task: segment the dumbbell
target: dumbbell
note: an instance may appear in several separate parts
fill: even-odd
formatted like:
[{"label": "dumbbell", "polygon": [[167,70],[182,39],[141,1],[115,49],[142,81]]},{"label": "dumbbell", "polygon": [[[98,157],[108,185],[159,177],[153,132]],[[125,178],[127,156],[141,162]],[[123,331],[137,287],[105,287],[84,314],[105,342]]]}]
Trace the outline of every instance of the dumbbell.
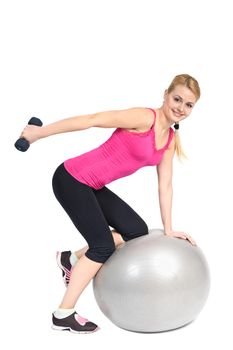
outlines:
[{"label": "dumbbell", "polygon": [[[15,142],[15,146],[17,150],[24,152],[27,151],[30,146],[29,142],[24,138],[20,138]],[[39,118],[33,117],[29,120],[28,125],[33,125],[41,127],[43,125],[42,121]]]}]

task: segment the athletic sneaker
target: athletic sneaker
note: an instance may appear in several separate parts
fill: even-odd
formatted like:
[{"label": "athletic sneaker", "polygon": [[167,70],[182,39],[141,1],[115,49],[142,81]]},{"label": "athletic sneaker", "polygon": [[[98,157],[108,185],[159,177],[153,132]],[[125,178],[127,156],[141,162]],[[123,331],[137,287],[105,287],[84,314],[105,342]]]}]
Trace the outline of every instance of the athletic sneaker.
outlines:
[{"label": "athletic sneaker", "polygon": [[97,325],[82,317],[76,312],[73,313],[67,317],[61,319],[57,318],[52,313],[52,329],[57,330],[64,331],[62,330],[67,330],[74,333],[92,333],[98,330],[99,328]]},{"label": "athletic sneaker", "polygon": [[70,279],[72,266],[70,262],[71,251],[64,251],[62,252],[57,252],[56,258],[58,266],[59,266],[62,271],[62,277],[64,282],[66,286],[67,287],[69,283]]}]

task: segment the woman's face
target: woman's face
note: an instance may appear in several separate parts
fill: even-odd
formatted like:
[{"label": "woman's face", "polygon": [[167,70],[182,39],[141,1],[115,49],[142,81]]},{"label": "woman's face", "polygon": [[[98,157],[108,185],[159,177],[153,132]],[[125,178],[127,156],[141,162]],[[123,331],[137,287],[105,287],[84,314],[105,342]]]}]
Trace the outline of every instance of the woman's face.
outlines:
[{"label": "woman's face", "polygon": [[169,121],[169,122],[173,123],[178,122],[188,117],[190,114],[196,102],[196,98],[194,94],[190,89],[183,85],[177,85],[173,91],[169,93],[168,93],[166,89],[164,96],[164,98],[163,109],[165,114]]}]

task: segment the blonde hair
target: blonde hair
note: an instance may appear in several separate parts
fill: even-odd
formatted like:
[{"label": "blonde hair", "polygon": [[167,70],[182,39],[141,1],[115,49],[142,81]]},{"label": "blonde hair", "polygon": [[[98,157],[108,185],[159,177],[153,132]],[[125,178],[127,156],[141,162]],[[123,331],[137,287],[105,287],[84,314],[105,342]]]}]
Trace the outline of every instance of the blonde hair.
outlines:
[{"label": "blonde hair", "polygon": [[[195,96],[197,101],[199,99],[201,94],[199,85],[196,79],[191,76],[187,74],[181,74],[176,76],[175,77],[172,81],[167,90],[169,94],[170,93],[174,90],[177,85],[183,85],[190,89],[193,93]],[[180,138],[179,132],[176,128],[175,131],[175,148],[176,156],[177,154],[179,160],[182,160],[182,158],[187,158],[182,148]]]}]

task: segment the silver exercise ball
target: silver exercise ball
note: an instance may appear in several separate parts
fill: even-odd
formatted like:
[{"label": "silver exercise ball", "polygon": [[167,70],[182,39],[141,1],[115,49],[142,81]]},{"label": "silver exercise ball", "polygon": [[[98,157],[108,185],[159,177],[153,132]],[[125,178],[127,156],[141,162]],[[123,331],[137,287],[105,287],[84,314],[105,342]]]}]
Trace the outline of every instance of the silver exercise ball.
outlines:
[{"label": "silver exercise ball", "polygon": [[165,236],[162,230],[152,229],[147,235],[136,238],[119,246],[97,273],[93,281],[93,291],[98,305],[106,317],[119,327],[130,331],[141,332],[158,332],[172,330],[188,324],[197,317],[206,302],[210,287],[210,276],[207,262],[200,248],[183,239]]}]

